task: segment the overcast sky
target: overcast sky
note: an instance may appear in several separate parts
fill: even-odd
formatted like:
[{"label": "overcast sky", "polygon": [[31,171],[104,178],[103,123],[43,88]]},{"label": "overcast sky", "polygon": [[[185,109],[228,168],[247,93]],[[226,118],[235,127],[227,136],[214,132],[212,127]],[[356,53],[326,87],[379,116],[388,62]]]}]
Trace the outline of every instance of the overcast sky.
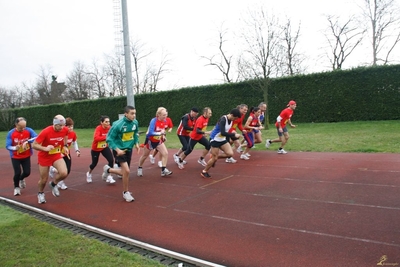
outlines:
[{"label": "overcast sky", "polygon": [[[218,71],[210,67],[205,67],[206,61],[200,59],[201,56],[210,56],[215,53],[209,49],[216,49],[212,44],[218,42],[218,30],[223,23],[224,27],[235,30],[248,9],[261,3],[275,14],[289,17],[295,26],[301,21],[302,45],[301,49],[311,55],[314,50],[314,56],[309,58],[316,70],[327,70],[327,63],[317,62],[317,50],[323,46],[324,38],[320,31],[327,26],[322,14],[339,14],[345,15],[360,12],[352,0],[288,0],[284,1],[268,0],[262,1],[244,0],[207,0],[199,1],[177,0],[153,0],[139,1],[127,0],[130,37],[143,43],[151,50],[168,53],[170,60],[169,68],[171,72],[166,75],[160,86],[162,90],[187,86],[222,83],[222,77]],[[114,5],[112,0],[0,0],[0,85],[7,88],[24,83],[33,84],[41,67],[49,67],[58,78],[59,83],[64,81],[69,72],[74,68],[74,63],[79,61],[88,65],[95,59],[102,59],[104,54],[113,54],[115,46]],[[159,56],[153,60],[159,61]]]}]

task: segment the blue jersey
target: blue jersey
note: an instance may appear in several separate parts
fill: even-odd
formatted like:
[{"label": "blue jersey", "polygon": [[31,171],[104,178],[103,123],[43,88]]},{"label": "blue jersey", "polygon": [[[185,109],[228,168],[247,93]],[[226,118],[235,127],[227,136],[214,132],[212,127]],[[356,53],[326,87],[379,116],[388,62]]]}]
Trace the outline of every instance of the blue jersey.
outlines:
[{"label": "blue jersey", "polygon": [[216,125],[212,131],[210,135],[210,141],[214,141],[221,142],[225,140],[227,136],[232,137],[236,136],[235,135],[234,133],[229,133],[229,131],[232,126],[232,121],[229,120],[226,115],[225,115],[221,117]]}]

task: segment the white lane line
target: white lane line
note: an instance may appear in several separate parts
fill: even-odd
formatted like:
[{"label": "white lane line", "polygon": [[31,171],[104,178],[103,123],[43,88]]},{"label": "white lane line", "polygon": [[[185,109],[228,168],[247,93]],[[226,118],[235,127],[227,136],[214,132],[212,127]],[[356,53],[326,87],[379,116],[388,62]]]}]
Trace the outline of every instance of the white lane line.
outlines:
[{"label": "white lane line", "polygon": [[354,241],[374,244],[390,246],[395,247],[400,247],[400,244],[391,243],[378,241],[369,239],[336,235],[318,232],[301,229],[297,229],[293,228],[278,226],[274,225],[270,225],[262,223],[251,222],[247,221],[219,216],[202,214],[202,213],[193,212],[181,210],[175,210],[176,211],[188,213],[191,213],[202,216],[209,217],[222,220],[236,222],[241,223],[258,226],[277,229],[302,233],[321,236]]}]

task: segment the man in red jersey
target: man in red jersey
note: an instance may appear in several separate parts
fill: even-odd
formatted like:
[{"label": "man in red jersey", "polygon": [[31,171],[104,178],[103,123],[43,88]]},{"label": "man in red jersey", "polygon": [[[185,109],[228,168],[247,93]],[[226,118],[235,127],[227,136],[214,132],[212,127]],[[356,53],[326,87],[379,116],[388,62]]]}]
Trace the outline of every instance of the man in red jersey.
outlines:
[{"label": "man in red jersey", "polygon": [[20,117],[15,120],[15,128],[9,131],[6,138],[6,149],[9,150],[11,160],[14,172],[13,183],[14,181],[14,196],[17,196],[21,194],[21,189],[25,188],[26,186],[25,178],[29,176],[31,171],[31,162],[30,158],[33,153],[31,145],[36,137],[37,136],[36,132],[32,129],[26,126],[26,118]]},{"label": "man in red jersey", "polygon": [[178,152],[173,155],[174,159],[175,162],[178,163],[180,155],[187,149],[190,138],[190,134],[193,130],[194,125],[198,115],[198,109],[195,107],[193,107],[190,112],[182,116],[181,120],[176,132],[179,140],[182,145],[182,146],[178,151]]},{"label": "man in red jersey", "polygon": [[293,113],[297,106],[295,101],[291,100],[288,104],[288,107],[283,110],[277,118],[277,121],[275,125],[276,126],[279,138],[271,140],[272,139],[267,139],[266,142],[266,148],[269,148],[271,144],[277,142],[281,142],[281,145],[278,150],[278,154],[287,154],[287,153],[284,149],[284,147],[287,142],[289,138],[289,134],[286,125],[288,124],[293,128],[297,127],[293,123],[292,125],[291,118],[293,114]]},{"label": "man in red jersey", "polygon": [[[77,157],[80,157],[80,152],[77,139],[77,136],[74,130],[74,122],[71,117],[67,117],[66,120],[66,126],[68,129],[68,148],[70,153],[71,151],[71,147],[73,146],[76,152]],[[68,175],[69,175],[71,171],[72,161],[71,154],[65,154],[64,152],[64,156],[63,158],[65,162],[67,167],[67,171]],[[54,178],[58,172],[53,166],[50,166],[49,173],[50,178]],[[64,181],[64,180],[60,181],[59,181],[57,185],[59,189],[65,190],[68,188]]]},{"label": "man in red jersey", "polygon": [[40,179],[38,185],[39,192],[38,193],[38,203],[46,203],[44,192],[44,189],[49,177],[49,169],[51,165],[57,169],[58,173],[54,180],[49,183],[52,190],[52,194],[57,197],[60,195],[57,185],[58,182],[66,178],[68,174],[66,164],[63,158],[64,153],[68,156],[69,152],[67,144],[68,140],[68,129],[65,125],[66,121],[63,115],[56,115],[53,120],[53,125],[47,127],[41,131],[33,143],[32,147],[36,150],[38,150],[38,159]]},{"label": "man in red jersey", "polygon": [[204,159],[208,153],[211,147],[209,141],[205,136],[210,134],[211,131],[206,131],[208,124],[209,119],[212,115],[211,108],[205,107],[203,110],[203,115],[198,118],[197,119],[193,128],[193,130],[190,134],[190,139],[187,148],[182,157],[178,158],[178,162],[177,163],[179,168],[182,169],[184,168],[183,163],[184,159],[193,151],[195,145],[198,143],[203,144],[204,148],[202,155],[198,160],[198,163],[204,166],[207,164]]}]

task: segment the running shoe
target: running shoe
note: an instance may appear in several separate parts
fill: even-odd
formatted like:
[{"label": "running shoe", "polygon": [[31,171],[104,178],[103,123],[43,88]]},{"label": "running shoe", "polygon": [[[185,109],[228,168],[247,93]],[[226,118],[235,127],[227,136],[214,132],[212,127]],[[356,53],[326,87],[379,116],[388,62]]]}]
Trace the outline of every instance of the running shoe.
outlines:
[{"label": "running shoe", "polygon": [[110,166],[106,165],[104,165],[103,170],[102,178],[105,182],[106,181],[108,176],[109,176],[108,170],[110,169]]},{"label": "running shoe", "polygon": [[49,182],[49,185],[52,191],[53,196],[57,197],[61,196],[60,195],[57,185],[56,186],[52,186],[52,182]]},{"label": "running shoe", "polygon": [[57,187],[63,190],[66,190],[68,188],[63,180],[61,181],[57,184]]},{"label": "running shoe", "polygon": [[198,162],[198,163],[202,165],[202,166],[206,166],[207,165],[207,161],[206,163],[204,159],[200,159],[199,157]]},{"label": "running shoe", "polygon": [[240,159],[247,160],[249,160],[249,157],[244,154],[243,153],[240,157]]},{"label": "running shoe", "polygon": [[14,190],[14,196],[18,196],[21,195],[20,188],[19,187],[15,187]]},{"label": "running shoe", "polygon": [[52,166],[50,166],[49,171],[49,176],[52,180],[53,179],[56,172],[56,169]]},{"label": "running shoe", "polygon": [[177,164],[179,169],[184,169],[184,165],[183,162],[179,162],[179,160]]},{"label": "running shoe", "polygon": [[155,163],[155,160],[154,156],[150,155],[149,154],[150,163],[153,164]]},{"label": "running shoe", "polygon": [[277,153],[280,154],[287,154],[287,152],[283,149],[279,149]]},{"label": "running shoe", "polygon": [[177,163],[179,162],[179,156],[177,154],[173,154],[173,158],[176,164]]},{"label": "running shoe", "polygon": [[143,172],[142,168],[138,168],[137,172],[137,176],[142,177],[143,176]]},{"label": "running shoe", "polygon": [[134,199],[132,195],[131,196],[131,192],[125,191],[127,192],[123,192],[123,198],[127,201],[125,202],[130,202],[134,201]]},{"label": "running shoe", "polygon": [[224,161],[227,163],[235,163],[238,161],[236,160],[232,157],[229,158],[228,158]]},{"label": "running shoe", "polygon": [[168,176],[172,174],[173,172],[168,170],[166,167],[163,172],[162,170],[161,172],[161,176],[164,176],[162,177],[167,176]]},{"label": "running shoe", "polygon": [[86,175],[86,179],[87,183],[91,183],[92,181],[92,177],[91,173],[87,172]]},{"label": "running shoe", "polygon": [[209,172],[206,172],[202,171],[201,174],[202,177],[205,178],[211,178],[211,176],[207,173]]},{"label": "running shoe", "polygon": [[266,142],[265,147],[268,149],[270,147],[271,143],[271,141],[270,143],[271,139],[267,139]]},{"label": "running shoe", "polygon": [[19,181],[19,186],[21,189],[26,188],[26,184],[25,179]]},{"label": "running shoe", "polygon": [[108,175],[106,181],[108,183],[112,184],[116,182],[111,175]]},{"label": "running shoe", "polygon": [[43,193],[38,193],[38,202],[39,204],[46,203],[45,196],[45,194]]}]

